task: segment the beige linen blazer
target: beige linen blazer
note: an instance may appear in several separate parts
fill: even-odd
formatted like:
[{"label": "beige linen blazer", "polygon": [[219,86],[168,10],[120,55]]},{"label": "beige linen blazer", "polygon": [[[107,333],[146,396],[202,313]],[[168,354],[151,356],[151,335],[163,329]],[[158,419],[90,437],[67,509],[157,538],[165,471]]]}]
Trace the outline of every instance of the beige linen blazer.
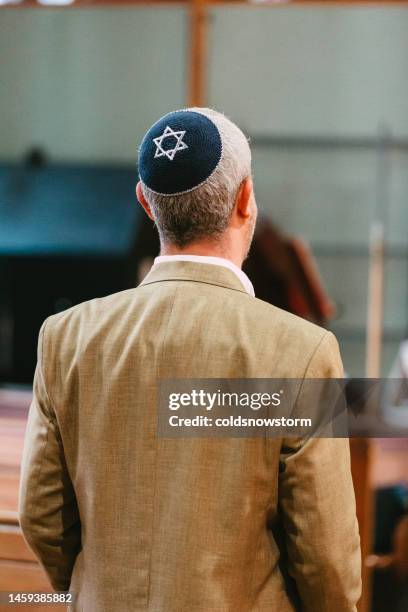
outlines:
[{"label": "beige linen blazer", "polygon": [[139,287],[79,305],[47,319],[41,329],[33,399],[28,420],[22,468],[19,513],[23,533],[57,590],[71,589],[76,596],[75,612],[288,612],[296,609],[287,593],[279,565],[279,549],[270,528],[278,520],[284,527],[289,571],[296,583],[302,610],[309,612],[353,612],[360,595],[360,547],[347,439],[316,438],[303,442],[270,438],[161,438],[156,435],[156,381],[168,378],[266,378],[341,377],[343,373],[337,342],[331,333],[248,295],[232,270],[214,265],[180,261],[156,264]]}]

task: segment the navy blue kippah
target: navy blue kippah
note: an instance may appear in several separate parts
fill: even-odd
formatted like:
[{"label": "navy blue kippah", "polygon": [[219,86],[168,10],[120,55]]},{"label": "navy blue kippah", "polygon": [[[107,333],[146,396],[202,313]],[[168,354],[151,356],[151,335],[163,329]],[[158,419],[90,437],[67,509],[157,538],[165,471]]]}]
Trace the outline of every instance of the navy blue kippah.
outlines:
[{"label": "navy blue kippah", "polygon": [[180,194],[191,190],[199,186],[213,173],[220,161],[222,153],[222,140],[218,129],[212,120],[203,114],[192,110],[181,110],[167,114],[157,121],[148,131],[144,137],[139,152],[139,174],[143,183],[152,190],[160,194],[167,195]]}]

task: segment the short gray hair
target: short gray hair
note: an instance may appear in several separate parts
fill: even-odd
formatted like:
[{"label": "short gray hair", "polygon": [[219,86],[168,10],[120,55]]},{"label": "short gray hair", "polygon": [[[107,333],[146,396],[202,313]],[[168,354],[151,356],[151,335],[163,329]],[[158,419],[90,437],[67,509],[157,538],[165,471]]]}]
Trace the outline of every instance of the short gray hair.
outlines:
[{"label": "short gray hair", "polygon": [[202,237],[217,238],[226,230],[239,188],[243,180],[251,176],[251,154],[248,141],[240,129],[224,115],[209,108],[191,108],[190,110],[201,113],[209,118],[216,126],[220,132],[222,143],[222,153],[220,161],[215,170],[205,182],[190,191],[181,194],[169,195],[160,194],[147,187],[142,181],[142,191],[150,207],[159,232],[162,243],[173,244],[182,247]]}]

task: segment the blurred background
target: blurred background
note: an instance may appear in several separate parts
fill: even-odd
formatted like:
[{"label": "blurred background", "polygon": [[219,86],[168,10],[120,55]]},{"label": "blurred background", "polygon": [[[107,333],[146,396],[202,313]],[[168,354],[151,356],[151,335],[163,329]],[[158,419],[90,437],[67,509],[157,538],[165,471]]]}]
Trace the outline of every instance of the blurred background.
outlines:
[{"label": "blurred background", "polygon": [[[0,0],[0,434],[0,588],[10,590],[45,588],[41,572],[23,544],[16,520],[16,496],[21,447],[35,361],[38,330],[45,317],[82,301],[137,285],[159,248],[154,226],[140,213],[135,198],[137,148],[145,131],[162,114],[187,105],[209,105],[229,115],[251,139],[256,197],[261,214],[252,252],[245,266],[259,297],[332,329],[339,340],[346,371],[350,377],[408,376],[408,221],[408,2],[218,2],[199,0],[180,2],[32,1]],[[408,542],[408,498],[407,439],[352,440],[352,458],[364,559],[364,594],[360,610],[407,612]]]}]

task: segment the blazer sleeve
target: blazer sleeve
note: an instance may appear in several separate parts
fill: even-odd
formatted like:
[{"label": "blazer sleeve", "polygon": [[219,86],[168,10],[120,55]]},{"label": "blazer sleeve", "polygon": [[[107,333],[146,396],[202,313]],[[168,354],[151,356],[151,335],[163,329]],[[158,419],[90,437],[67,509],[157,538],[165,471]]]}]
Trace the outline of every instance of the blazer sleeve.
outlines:
[{"label": "blazer sleeve", "polygon": [[53,587],[57,590],[65,591],[69,589],[73,565],[80,548],[80,522],[76,498],[65,461],[62,442],[55,413],[47,391],[44,377],[43,366],[46,361],[42,348],[47,320],[40,330],[38,346],[38,358],[33,387],[33,397],[29,412],[25,438],[21,470],[19,500],[19,521],[25,538],[46,572]]},{"label": "blazer sleeve", "polygon": [[[361,562],[360,541],[356,513],[354,490],[351,476],[349,439],[345,438],[312,437],[302,444],[289,439],[283,442],[281,459],[283,467],[279,477],[279,509],[286,536],[289,572],[295,580],[302,604],[302,610],[306,612],[354,612],[361,593]],[[311,359],[304,378],[343,378],[343,368],[336,339],[330,332],[326,332]],[[302,390],[297,401],[302,401]]]}]

